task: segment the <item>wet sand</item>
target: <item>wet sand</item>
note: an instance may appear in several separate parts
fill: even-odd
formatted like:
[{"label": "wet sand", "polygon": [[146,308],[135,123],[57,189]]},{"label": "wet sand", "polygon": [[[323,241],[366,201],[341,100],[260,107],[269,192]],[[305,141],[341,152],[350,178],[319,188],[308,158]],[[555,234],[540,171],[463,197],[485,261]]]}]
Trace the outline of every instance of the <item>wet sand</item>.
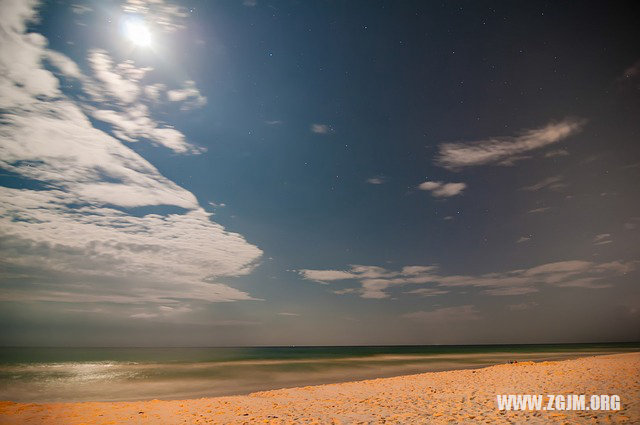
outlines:
[{"label": "wet sand", "polygon": [[[417,423],[624,423],[640,423],[640,353],[621,354],[586,357],[573,360],[503,364],[485,368],[436,372],[361,381],[267,391],[237,396],[165,401],[50,403],[43,404],[0,402],[0,424],[207,424],[239,424],[262,423],[279,424],[300,423],[313,424],[380,423],[404,424]],[[619,395],[622,408],[618,411],[502,411],[497,408],[496,394],[543,394],[546,407],[547,394],[586,394],[587,405],[592,394]]]}]

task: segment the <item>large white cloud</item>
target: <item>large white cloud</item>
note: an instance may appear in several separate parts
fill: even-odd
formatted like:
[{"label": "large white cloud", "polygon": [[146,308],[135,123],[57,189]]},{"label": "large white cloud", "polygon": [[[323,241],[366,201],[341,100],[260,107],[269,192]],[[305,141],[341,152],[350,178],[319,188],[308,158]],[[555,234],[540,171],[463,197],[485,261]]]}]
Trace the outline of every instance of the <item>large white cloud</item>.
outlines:
[{"label": "large white cloud", "polygon": [[[120,141],[93,126],[85,114],[92,109],[67,97],[60,91],[58,79],[41,65],[46,59],[68,76],[82,79],[87,85],[104,84],[110,95],[129,108],[142,108],[137,127],[121,129],[122,135],[141,135],[179,152],[189,152],[187,141],[173,134],[154,137],[144,132],[159,127],[150,119],[148,110],[140,106],[138,81],[142,71],[127,63],[121,70],[129,78],[113,79],[109,72],[111,65],[106,52],[99,52],[95,80],[82,76],[77,66],[68,57],[46,50],[46,39],[38,34],[26,34],[26,21],[35,18],[35,1],[4,1],[0,37],[2,74],[0,78],[0,106],[4,109],[0,131],[0,167],[12,173],[25,184],[21,187],[2,188],[0,218],[2,232],[0,250],[4,272],[0,298],[16,300],[140,303],[165,303],[188,299],[214,302],[252,299],[250,295],[221,283],[218,279],[248,274],[255,266],[262,252],[238,234],[229,232],[211,220],[211,216],[200,207],[194,195],[166,178],[151,164]],[[156,214],[134,215],[130,207],[158,207]],[[166,206],[179,207],[181,212],[164,213]],[[123,112],[102,112],[116,117]]]}]

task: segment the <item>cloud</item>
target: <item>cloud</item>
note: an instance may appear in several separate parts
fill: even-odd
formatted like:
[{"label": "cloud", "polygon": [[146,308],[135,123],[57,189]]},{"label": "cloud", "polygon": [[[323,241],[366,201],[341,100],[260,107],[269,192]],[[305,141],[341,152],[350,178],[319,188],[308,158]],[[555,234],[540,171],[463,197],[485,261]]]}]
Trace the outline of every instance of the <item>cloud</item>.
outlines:
[{"label": "cloud", "polygon": [[263,122],[270,126],[275,126],[280,125],[284,122],[280,120],[267,120]]},{"label": "cloud", "polygon": [[58,81],[53,74],[41,67],[41,59],[43,58],[47,41],[41,34],[26,32],[27,23],[35,21],[36,17],[35,7],[37,3],[35,0],[27,1],[3,1],[0,21],[3,26],[0,35],[2,42],[2,53],[0,57],[0,67],[2,71],[0,81],[0,108],[28,107],[38,97],[52,98],[60,94]]},{"label": "cloud", "polygon": [[194,81],[190,80],[186,80],[181,89],[168,90],[167,95],[168,99],[173,102],[185,102],[181,108],[185,110],[204,106],[207,101],[206,97],[202,96],[200,92],[197,88]]},{"label": "cloud", "polygon": [[61,53],[51,50],[46,50],[44,53],[47,60],[64,75],[71,78],[79,79],[83,79],[84,77],[77,64],[65,55]]},{"label": "cloud", "polygon": [[351,265],[349,271],[325,270],[298,270],[299,274],[305,279],[327,284],[332,281],[347,280],[358,280],[361,285],[360,289],[349,288],[344,290],[333,291],[338,294],[359,293],[362,298],[387,298],[390,296],[384,291],[389,287],[395,285],[403,285],[411,283],[425,283],[430,280],[431,272],[437,269],[435,266],[409,266],[404,268],[400,272],[388,270],[381,267],[375,266]]},{"label": "cloud", "polygon": [[146,97],[155,102],[159,101],[161,98],[163,93],[166,92],[166,85],[161,83],[154,84],[148,85],[143,88],[143,91]]},{"label": "cloud", "polygon": [[299,314],[287,312],[280,312],[276,314],[279,314],[277,315],[284,316],[300,316]]},{"label": "cloud", "polygon": [[302,269],[304,270],[299,270],[299,274],[305,279],[315,281],[321,283],[326,283],[329,281],[351,279],[355,277],[356,275],[352,273],[344,271],[338,270],[314,270]]},{"label": "cloud", "polygon": [[434,288],[421,288],[406,292],[406,294],[414,294],[418,295],[422,297],[429,297],[433,296],[442,295],[450,292],[451,291]]},{"label": "cloud", "polygon": [[145,139],[170,149],[178,153],[192,153],[197,154],[204,150],[188,143],[183,133],[169,126],[159,126],[157,122],[150,117],[150,113],[147,106],[139,103],[126,108],[122,112],[100,109],[91,111],[92,117],[103,122],[110,124],[114,135],[120,139],[129,142],[135,142]]},{"label": "cloud", "polygon": [[610,234],[608,233],[602,233],[604,234],[599,234],[594,237],[593,240],[593,244],[596,245],[603,245],[612,243],[613,241]]},{"label": "cloud", "polygon": [[[3,228],[2,254],[5,266],[31,277],[32,285],[25,284],[10,299],[22,298],[32,300],[93,302],[97,301],[135,303],[145,301],[158,303],[183,299],[196,299],[204,301],[229,301],[239,299],[252,299],[247,294],[215,282],[216,278],[242,275],[250,272],[261,252],[245,241],[240,235],[226,232],[222,227],[210,221],[210,215],[199,208],[195,208],[183,214],[133,216],[112,208],[103,207],[58,190],[44,190],[38,191],[1,188],[2,199],[8,199],[0,217]],[[86,203],[82,208],[68,206],[80,202]]]},{"label": "cloud", "polygon": [[185,27],[183,21],[189,15],[186,9],[183,7],[168,3],[162,0],[128,0],[122,5],[122,9],[125,13],[143,17],[146,22],[165,32],[170,33],[174,32]]},{"label": "cloud", "polygon": [[243,0],[242,4],[246,7],[255,7],[257,4],[257,0]]},{"label": "cloud", "polygon": [[521,243],[526,242],[532,239],[530,236],[522,236],[515,242],[517,243]]},{"label": "cloud", "polygon": [[387,298],[390,296],[384,291],[389,285],[389,281],[386,279],[364,279],[360,281],[362,289],[360,295],[363,298],[376,299],[380,299]]},{"label": "cloud", "polygon": [[[0,284],[0,299],[18,301],[87,302],[124,303],[134,305],[152,303],[174,308],[186,300],[212,302],[254,299],[250,295],[219,282],[223,278],[245,275],[253,270],[262,254],[260,249],[211,220],[212,216],[200,207],[194,195],[165,177],[148,161],[115,138],[95,127],[86,115],[87,106],[66,96],[60,91],[58,79],[42,66],[42,60],[52,60],[68,74],[79,76],[69,58],[53,55],[45,49],[46,41],[40,34],[25,34],[27,20],[35,18],[34,2],[7,2],[0,19],[3,52],[0,62],[6,71],[0,77],[0,102],[3,108],[3,124],[0,128],[0,168],[29,183],[28,188],[0,187],[0,196],[3,202],[0,212],[0,256],[5,273]],[[138,116],[120,116],[114,111],[101,110],[103,118],[109,115],[125,137],[139,136],[142,130],[121,123],[146,117],[148,110],[139,108],[137,82],[147,71],[127,63],[114,67],[106,51],[94,51],[90,56],[93,60],[98,84],[109,87],[108,93],[128,111],[138,108]],[[179,152],[187,152],[185,140],[165,132],[155,140]],[[131,208],[144,208],[147,212],[135,212]],[[155,128],[148,121],[142,128]]]},{"label": "cloud", "polygon": [[385,183],[386,179],[384,176],[375,176],[377,177],[372,177],[367,179],[366,182],[370,184],[378,185],[383,184]]},{"label": "cloud", "polygon": [[[438,268],[435,266],[406,266],[402,268],[401,273],[404,275],[413,276],[417,275],[421,275],[435,271]],[[387,276],[394,274],[386,272],[381,276]]]},{"label": "cloud", "polygon": [[526,302],[515,304],[511,304],[507,306],[507,309],[511,311],[521,311],[528,310],[534,308],[539,305],[537,304],[539,303],[532,301],[528,302]]},{"label": "cloud", "polygon": [[71,4],[71,9],[74,14],[81,15],[82,15],[90,12],[94,10],[90,7],[86,5],[82,4]]},{"label": "cloud", "polygon": [[442,182],[426,181],[417,186],[419,190],[427,191],[431,191],[433,197],[450,197],[458,195],[462,193],[467,186],[465,183],[444,183]]},{"label": "cloud", "polygon": [[130,207],[146,205],[173,205],[190,209],[198,207],[193,195],[162,176],[151,164],[112,137],[92,127],[90,122],[77,106],[65,99],[34,104],[31,111],[17,111],[5,114],[5,122],[0,132],[3,143],[0,147],[0,167],[26,178],[45,182],[50,187],[55,187],[88,202],[93,202]]},{"label": "cloud", "polygon": [[461,305],[463,306],[446,307],[438,308],[431,311],[419,311],[405,314],[401,317],[421,322],[426,322],[434,324],[446,324],[458,322],[466,322],[480,319],[480,316],[476,308],[472,305]]},{"label": "cloud", "polygon": [[133,314],[129,316],[130,318],[139,319],[145,319],[158,317],[158,314],[152,313],[146,313],[142,312],[144,313],[139,313]]},{"label": "cloud", "polygon": [[359,293],[359,290],[356,288],[346,288],[344,289],[336,290],[332,291],[334,294],[341,295],[353,293]]},{"label": "cloud", "polygon": [[329,134],[327,133],[333,132],[333,128],[330,126],[326,124],[319,124],[315,123],[317,124],[312,124],[310,128],[313,133],[320,134]]},{"label": "cloud", "polygon": [[518,160],[523,154],[554,144],[575,134],[584,126],[584,120],[566,119],[557,123],[551,123],[541,128],[523,131],[520,135],[508,137],[500,137],[468,142],[443,143],[439,147],[439,153],[435,163],[448,169],[456,170],[465,167],[492,164],[510,164]]},{"label": "cloud", "polygon": [[628,221],[624,223],[624,228],[628,230],[634,230],[638,228],[640,221],[640,217],[631,217]]},{"label": "cloud", "polygon": [[[142,103],[143,97],[158,103],[166,87],[163,83],[141,86],[140,82],[152,68],[137,68],[132,61],[126,61],[114,66],[110,56],[106,51],[94,49],[89,53],[89,58],[96,80],[80,75],[85,91],[96,101],[102,101],[99,107],[87,104],[81,104],[82,109],[94,118],[110,125],[114,136],[126,142],[136,142],[143,139],[168,148],[178,153],[186,153],[197,154],[205,150],[188,143],[183,133],[169,125],[160,123],[153,119],[148,106]],[[187,100],[184,105],[185,108],[207,101],[198,94],[194,94],[193,90],[197,91],[194,86],[173,99]],[[105,101],[105,92],[108,97],[116,100],[115,105]],[[63,64],[65,68],[71,69],[71,65]],[[67,57],[65,62],[73,62]]]},{"label": "cloud", "polygon": [[536,214],[546,212],[550,210],[552,208],[550,207],[542,207],[538,208],[532,209],[527,212],[530,214]]},{"label": "cloud", "polygon": [[89,54],[88,61],[98,81],[102,83],[103,87],[110,95],[126,104],[133,103],[138,97],[140,90],[137,81],[141,79],[145,72],[141,70],[139,72],[131,73],[127,76],[126,71],[131,71],[133,65],[129,62],[123,63],[114,68],[112,60],[106,51],[99,49],[94,49]]},{"label": "cloud", "polygon": [[355,280],[360,284],[360,288],[350,288],[332,291],[338,294],[358,293],[362,298],[390,298],[388,290],[395,287],[403,287],[409,285],[427,285],[405,293],[432,296],[442,295],[454,288],[476,288],[486,295],[500,296],[519,295],[538,292],[540,286],[599,288],[604,288],[611,285],[605,281],[613,277],[625,275],[636,269],[637,262],[614,261],[606,263],[600,263],[578,260],[572,260],[544,264],[526,269],[521,269],[477,275],[452,275],[442,274],[437,266],[406,266],[399,271],[391,270],[376,266],[351,265],[347,271],[325,270],[300,270],[299,274],[305,279],[327,284],[334,281]]},{"label": "cloud", "polygon": [[569,186],[564,181],[563,175],[558,175],[543,179],[543,180],[532,185],[520,188],[521,190],[530,191],[537,191],[548,188],[549,189],[555,191],[561,190]]},{"label": "cloud", "polygon": [[569,154],[568,150],[564,149],[559,149],[555,150],[551,150],[547,152],[543,155],[547,158],[553,158],[557,157],[568,156]]}]

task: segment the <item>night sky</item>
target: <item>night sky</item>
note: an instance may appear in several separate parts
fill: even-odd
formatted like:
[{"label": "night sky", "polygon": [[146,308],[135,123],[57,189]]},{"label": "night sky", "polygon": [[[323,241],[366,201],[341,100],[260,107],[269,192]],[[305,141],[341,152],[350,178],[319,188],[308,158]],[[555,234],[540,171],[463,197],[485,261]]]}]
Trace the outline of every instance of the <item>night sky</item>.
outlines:
[{"label": "night sky", "polygon": [[640,9],[638,2],[513,2],[271,1],[261,0],[168,2],[144,0],[82,2],[2,0],[0,14],[0,173],[2,207],[0,215],[0,345],[182,346],[251,345],[450,344],[634,341],[640,340]]}]

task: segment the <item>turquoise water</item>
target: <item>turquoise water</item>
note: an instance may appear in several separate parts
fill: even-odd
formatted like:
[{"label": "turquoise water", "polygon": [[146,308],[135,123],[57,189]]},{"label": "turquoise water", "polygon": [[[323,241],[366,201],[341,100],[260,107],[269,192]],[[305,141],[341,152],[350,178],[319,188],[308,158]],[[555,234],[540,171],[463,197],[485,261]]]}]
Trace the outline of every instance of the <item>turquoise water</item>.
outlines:
[{"label": "turquoise water", "polygon": [[362,379],[432,371],[480,367],[503,363],[510,360],[527,361],[558,360],[588,355],[640,351],[640,344],[563,344],[557,345],[412,346],[341,347],[258,347],[236,348],[0,348],[0,399],[25,402],[62,401],[165,399],[190,398],[236,394],[269,389]]}]

